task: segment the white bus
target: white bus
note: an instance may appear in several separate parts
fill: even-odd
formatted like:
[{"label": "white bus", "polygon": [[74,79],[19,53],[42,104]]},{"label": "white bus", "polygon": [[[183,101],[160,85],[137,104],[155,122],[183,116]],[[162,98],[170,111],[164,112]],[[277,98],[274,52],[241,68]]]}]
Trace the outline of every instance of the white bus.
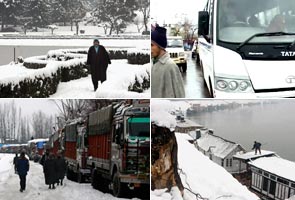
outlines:
[{"label": "white bus", "polygon": [[199,48],[200,64],[207,87],[211,96],[217,98],[260,98],[295,97],[295,0],[208,0],[207,4],[204,11],[199,12]]}]

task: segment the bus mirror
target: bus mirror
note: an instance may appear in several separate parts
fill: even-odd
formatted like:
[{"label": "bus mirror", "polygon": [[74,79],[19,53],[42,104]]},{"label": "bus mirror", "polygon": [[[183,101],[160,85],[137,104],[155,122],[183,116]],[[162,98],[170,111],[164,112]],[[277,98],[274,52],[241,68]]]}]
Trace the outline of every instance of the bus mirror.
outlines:
[{"label": "bus mirror", "polygon": [[209,34],[209,13],[206,11],[201,11],[199,12],[198,29],[198,35],[201,36],[205,36]]}]

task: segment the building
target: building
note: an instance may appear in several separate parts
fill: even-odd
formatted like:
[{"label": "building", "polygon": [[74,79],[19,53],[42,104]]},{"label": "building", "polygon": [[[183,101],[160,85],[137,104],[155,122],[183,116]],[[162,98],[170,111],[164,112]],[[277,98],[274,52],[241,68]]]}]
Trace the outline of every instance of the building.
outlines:
[{"label": "building", "polygon": [[295,195],[295,163],[285,159],[275,156],[270,157],[265,157],[259,158],[249,163],[251,168],[252,176],[251,186],[250,187],[254,190],[271,199],[278,200],[284,200]]},{"label": "building", "polygon": [[243,154],[234,156],[234,159],[238,161],[243,164],[247,163],[247,173],[245,173],[244,178],[250,181],[244,183],[263,198],[275,200],[284,200],[295,195],[295,163],[285,159],[279,157],[275,152],[262,150],[261,153],[256,155],[253,151]]},{"label": "building", "polygon": [[203,126],[192,121],[188,119],[183,119],[181,120],[177,120],[176,123],[175,132],[184,133],[188,133],[192,131],[195,131],[197,129],[203,128]]},{"label": "building", "polygon": [[225,139],[221,137],[217,136],[213,134],[213,131],[206,132],[208,133],[204,133],[200,134],[201,137],[197,139],[196,143],[195,144],[197,149],[210,158],[210,160],[211,160],[224,168],[229,172],[233,174],[238,173],[242,171],[246,171],[246,164],[244,164],[240,165],[239,161],[233,159],[233,156],[241,152],[245,152],[245,149],[240,145],[234,142]]}]

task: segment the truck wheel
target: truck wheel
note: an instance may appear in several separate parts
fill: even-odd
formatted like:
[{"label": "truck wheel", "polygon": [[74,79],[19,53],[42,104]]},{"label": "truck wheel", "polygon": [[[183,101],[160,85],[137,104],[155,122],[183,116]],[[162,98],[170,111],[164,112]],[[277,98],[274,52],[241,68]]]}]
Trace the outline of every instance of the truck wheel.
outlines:
[{"label": "truck wheel", "polygon": [[72,176],[71,171],[67,166],[66,175],[68,180],[71,180],[72,178],[71,174]]},{"label": "truck wheel", "polygon": [[182,69],[183,73],[186,73],[187,69],[187,63],[186,63],[182,65]]},{"label": "truck wheel", "polygon": [[115,172],[114,176],[113,177],[113,195],[116,197],[121,197],[123,194],[124,189],[123,188],[123,183],[121,183],[118,172]]},{"label": "truck wheel", "polygon": [[98,184],[96,172],[95,170],[92,170],[91,177],[91,184],[94,189],[98,189]]}]

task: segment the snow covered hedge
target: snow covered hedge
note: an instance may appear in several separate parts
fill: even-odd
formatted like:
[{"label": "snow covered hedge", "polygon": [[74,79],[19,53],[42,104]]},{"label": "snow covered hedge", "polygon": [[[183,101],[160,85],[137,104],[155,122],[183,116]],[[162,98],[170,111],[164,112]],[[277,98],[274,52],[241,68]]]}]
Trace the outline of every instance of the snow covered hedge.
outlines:
[{"label": "snow covered hedge", "polygon": [[150,63],[150,51],[146,50],[140,50],[142,51],[134,50],[128,50],[127,55],[127,59],[129,64],[143,65],[149,63]]},{"label": "snow covered hedge", "polygon": [[[51,60],[46,60],[47,64],[45,67],[39,69],[31,70],[25,70],[24,66],[20,65],[18,67],[23,71],[20,75],[13,77],[4,78],[0,80],[0,98],[28,98],[32,97],[37,98],[44,98],[48,97],[56,92],[59,83],[77,79],[88,76],[88,71],[86,67],[86,59],[71,59],[73,60],[63,61],[63,62]],[[43,60],[41,61],[37,59],[41,57],[34,57],[27,59],[30,66],[42,64]]]},{"label": "snow covered hedge", "polygon": [[27,68],[30,69],[38,69],[46,67],[46,66],[48,62],[46,59],[46,56],[36,56],[34,57],[26,58],[24,61],[23,65]]}]

